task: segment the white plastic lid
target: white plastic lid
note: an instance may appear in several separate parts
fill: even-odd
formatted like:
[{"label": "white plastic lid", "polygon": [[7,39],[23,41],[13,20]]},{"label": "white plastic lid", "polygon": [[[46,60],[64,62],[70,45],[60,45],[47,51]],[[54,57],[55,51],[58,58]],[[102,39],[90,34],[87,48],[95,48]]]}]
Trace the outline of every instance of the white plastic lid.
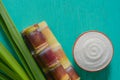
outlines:
[{"label": "white plastic lid", "polygon": [[102,69],[106,67],[110,62],[112,58],[113,54],[113,47],[110,41],[103,33],[95,31],[90,31],[88,32],[83,33],[85,34],[80,35],[80,36],[76,41],[74,46],[73,51],[74,58],[79,67],[83,68],[84,70],[91,71],[97,71]]}]

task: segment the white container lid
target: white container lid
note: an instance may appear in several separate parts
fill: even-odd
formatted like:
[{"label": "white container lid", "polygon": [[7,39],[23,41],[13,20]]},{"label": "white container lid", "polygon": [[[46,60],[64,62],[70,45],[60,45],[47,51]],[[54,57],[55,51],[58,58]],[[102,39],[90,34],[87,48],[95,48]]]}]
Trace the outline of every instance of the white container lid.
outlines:
[{"label": "white container lid", "polygon": [[78,65],[80,67],[85,70],[90,71],[97,71],[102,69],[106,67],[110,62],[112,58],[113,54],[113,47],[110,41],[103,33],[95,31],[88,31],[90,32],[86,32],[79,36],[79,37],[76,41],[73,49],[73,53],[75,61]]}]

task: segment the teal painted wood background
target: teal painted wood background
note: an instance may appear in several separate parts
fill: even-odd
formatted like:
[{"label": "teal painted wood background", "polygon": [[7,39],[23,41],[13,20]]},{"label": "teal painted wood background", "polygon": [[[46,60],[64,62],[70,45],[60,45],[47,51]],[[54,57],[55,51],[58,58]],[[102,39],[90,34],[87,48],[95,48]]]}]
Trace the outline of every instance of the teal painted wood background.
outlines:
[{"label": "teal painted wood background", "polygon": [[[120,0],[3,0],[3,2],[15,24],[20,32],[25,28],[30,25],[40,22],[44,20],[47,21],[48,24],[50,28],[57,38],[63,47],[66,53],[66,54],[72,63],[74,67],[81,77],[81,80],[120,80],[120,33]],[[75,41],[78,36],[82,33],[87,31],[89,30],[97,30],[106,34],[111,40],[113,44],[114,48],[114,55],[112,60],[109,66],[105,68],[105,69],[98,72],[88,72],[83,70],[76,65],[73,59],[72,53],[72,49]],[[13,54],[16,58],[16,56],[9,43],[4,35],[0,27],[0,42],[3,42],[6,46]]]}]

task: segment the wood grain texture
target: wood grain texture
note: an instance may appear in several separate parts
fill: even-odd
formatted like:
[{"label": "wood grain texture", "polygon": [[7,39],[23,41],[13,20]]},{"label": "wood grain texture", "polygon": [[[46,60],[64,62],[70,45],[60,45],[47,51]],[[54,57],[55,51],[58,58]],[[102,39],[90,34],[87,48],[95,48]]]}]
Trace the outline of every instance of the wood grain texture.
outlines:
[{"label": "wood grain texture", "polygon": [[[43,20],[47,21],[48,24],[50,28],[57,38],[58,40],[61,44],[66,53],[66,54],[72,63],[75,69],[79,74],[81,76],[81,80],[120,80],[120,61],[119,63],[120,57],[120,36],[119,29],[120,31],[120,1],[118,0],[3,0],[3,2],[7,9],[9,13],[16,25],[20,32],[25,28],[30,25],[40,22]],[[102,70],[98,72],[88,72],[83,70],[76,65],[73,58],[72,51],[73,46],[75,41],[78,36],[84,32],[88,31],[89,30],[97,30],[104,33],[109,37],[113,44],[114,48],[114,55],[112,60],[109,66]],[[1,27],[0,30],[0,41],[2,41],[12,52],[12,49],[7,45],[8,43],[1,30]]]}]

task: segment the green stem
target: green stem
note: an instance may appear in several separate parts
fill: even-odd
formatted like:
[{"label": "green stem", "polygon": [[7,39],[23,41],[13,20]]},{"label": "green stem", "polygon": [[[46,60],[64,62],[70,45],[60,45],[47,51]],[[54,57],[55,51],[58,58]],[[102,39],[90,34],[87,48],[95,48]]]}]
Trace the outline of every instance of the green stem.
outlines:
[{"label": "green stem", "polygon": [[10,70],[7,66],[0,62],[0,70],[2,71],[13,80],[22,80],[21,77],[18,76],[14,71]]},{"label": "green stem", "polygon": [[[1,22],[2,25],[1,25],[10,42],[12,45],[18,56],[21,61],[22,64],[24,68],[31,80],[45,80],[45,79],[42,73],[37,65],[28,49],[25,44],[20,33],[19,33],[11,19],[3,5],[1,1],[0,4],[0,8]],[[11,37],[8,37],[9,36]]]},{"label": "green stem", "polygon": [[8,53],[10,52],[0,43],[0,58],[3,62],[4,60],[5,65],[6,64],[15,72],[20,76],[22,80],[29,80],[28,76],[26,74],[20,65],[20,63],[19,65],[15,58],[10,54],[12,53]]},{"label": "green stem", "polygon": [[0,74],[0,80],[10,80],[10,78],[7,78],[9,77],[1,73]]}]

